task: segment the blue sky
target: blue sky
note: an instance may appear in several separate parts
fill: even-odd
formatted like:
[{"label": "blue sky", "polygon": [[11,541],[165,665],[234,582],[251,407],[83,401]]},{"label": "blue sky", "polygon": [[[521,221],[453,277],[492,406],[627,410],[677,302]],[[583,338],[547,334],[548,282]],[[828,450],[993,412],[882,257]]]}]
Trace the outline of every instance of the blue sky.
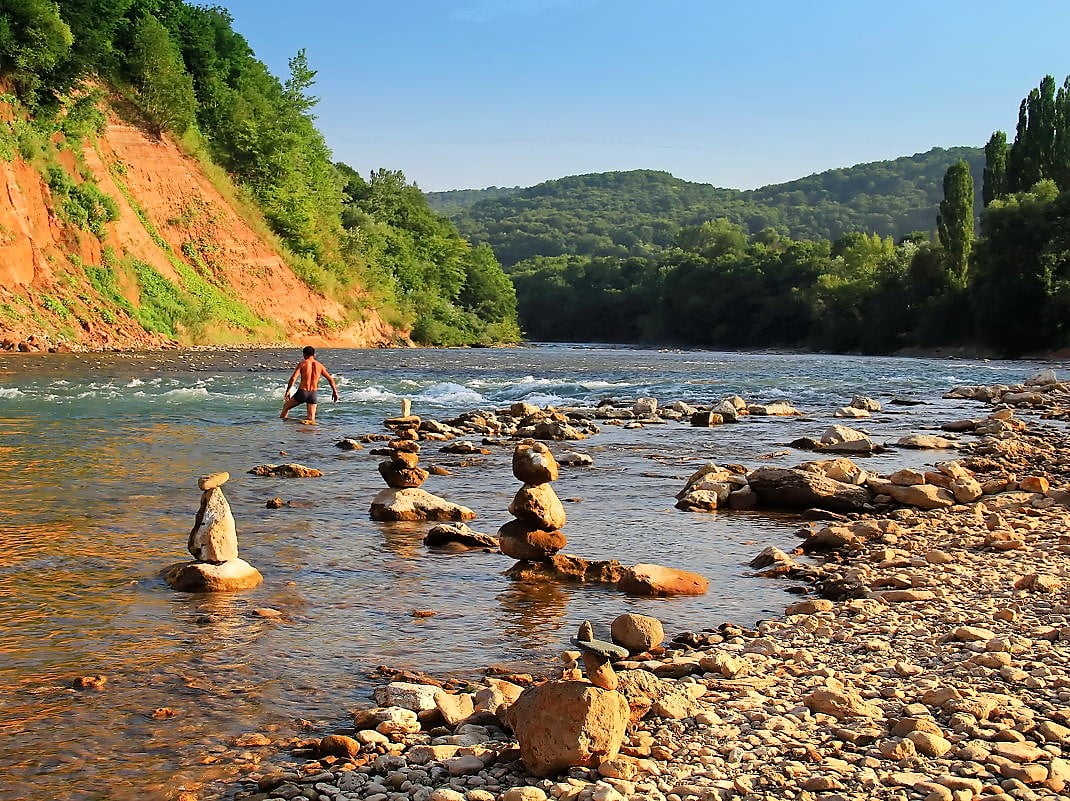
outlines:
[{"label": "blue sky", "polygon": [[746,189],[789,180],[826,169],[921,152],[935,146],[982,145],[997,127],[1013,133],[1019,100],[1048,73],[1061,81],[1070,71],[1065,42],[1070,26],[1070,3],[1063,0],[894,0],[391,0],[221,0],[258,55],[280,78],[286,75],[288,58],[304,47],[317,76],[318,122],[337,158],[364,173],[379,167],[401,170],[424,190],[527,185],[572,174],[644,168],[666,170],[683,179]]}]

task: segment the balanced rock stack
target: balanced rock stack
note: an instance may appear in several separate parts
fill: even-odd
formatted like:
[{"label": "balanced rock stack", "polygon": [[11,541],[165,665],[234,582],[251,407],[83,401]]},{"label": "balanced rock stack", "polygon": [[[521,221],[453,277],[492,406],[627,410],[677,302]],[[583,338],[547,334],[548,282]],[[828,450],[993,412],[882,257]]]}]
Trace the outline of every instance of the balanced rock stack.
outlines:
[{"label": "balanced rock stack", "polygon": [[262,583],[263,577],[256,568],[239,558],[235,523],[230,507],[220,487],[231,478],[226,471],[202,476],[197,484],[202,493],[200,506],[188,540],[188,549],[194,558],[192,562],[175,564],[165,569],[162,576],[174,590],[193,592],[233,591],[255,587]]},{"label": "balanced rock stack", "polygon": [[406,404],[402,416],[386,420],[385,424],[394,430],[396,438],[387,443],[390,457],[379,464],[378,469],[389,488],[380,492],[372,501],[370,512],[371,519],[379,521],[465,521],[477,517],[471,509],[451,503],[420,489],[429,476],[429,472],[419,466],[419,435],[420,418],[410,414]]},{"label": "balanced rock stack", "polygon": [[550,483],[558,478],[558,464],[546,444],[528,439],[516,445],[512,459],[513,475],[524,484],[509,505],[509,512],[516,518],[502,526],[498,533],[500,550],[506,555],[522,561],[539,562],[550,558],[568,543],[561,529],[566,521],[565,510]]}]

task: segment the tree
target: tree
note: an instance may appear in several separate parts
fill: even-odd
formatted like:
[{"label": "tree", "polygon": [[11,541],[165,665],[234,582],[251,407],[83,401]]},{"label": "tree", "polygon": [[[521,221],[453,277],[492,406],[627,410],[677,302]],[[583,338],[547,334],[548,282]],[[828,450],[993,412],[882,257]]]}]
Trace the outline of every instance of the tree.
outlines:
[{"label": "tree", "polygon": [[185,67],[180,50],[165,27],[155,16],[147,13],[140,18],[134,29],[128,64],[128,70],[134,81],[144,110],[159,127],[181,135],[195,124],[197,106],[192,79]]},{"label": "tree", "polygon": [[944,199],[940,202],[940,212],[937,219],[940,241],[947,254],[947,269],[954,286],[966,286],[969,259],[974,233],[974,193],[973,180],[968,163],[964,160],[960,160],[947,169],[943,182]]},{"label": "tree", "polygon": [[983,176],[983,187],[982,192],[983,204],[986,208],[993,200],[1006,194],[1008,145],[1005,132],[997,130],[993,133],[984,149],[985,155],[985,164]]},{"label": "tree", "polygon": [[52,0],[8,0],[0,14],[0,73],[10,75],[15,84],[16,91],[23,100],[33,103],[43,84],[43,76],[55,69],[68,55],[74,39],[70,28],[61,18],[57,7]]}]

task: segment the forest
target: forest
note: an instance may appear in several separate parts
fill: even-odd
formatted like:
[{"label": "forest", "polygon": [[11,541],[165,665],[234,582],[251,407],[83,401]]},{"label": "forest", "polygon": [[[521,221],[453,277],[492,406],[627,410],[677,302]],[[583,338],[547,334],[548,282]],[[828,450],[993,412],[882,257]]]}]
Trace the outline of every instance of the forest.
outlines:
[{"label": "forest", "polygon": [[515,284],[523,329],[534,340],[669,343],[718,348],[794,348],[838,352],[891,353],[915,349],[968,348],[1009,356],[1046,353],[1070,346],[1070,79],[1060,85],[1049,75],[1021,101],[1014,139],[997,130],[983,149],[957,148],[826,173],[748,193],[683,182],[664,173],[642,171],[572,177],[521,190],[495,190],[493,197],[440,193],[431,202],[451,211],[463,233],[493,246]]},{"label": "forest", "polygon": [[[289,63],[289,75],[280,81],[255,55],[224,9],[189,4],[181,0],[7,0],[0,12],[0,78],[11,93],[3,98],[14,110],[12,121],[0,125],[0,159],[20,156],[40,169],[46,181],[65,198],[62,209],[81,227],[98,235],[114,214],[114,202],[83,176],[72,182],[50,158],[50,144],[60,132],[66,141],[89,139],[102,130],[105,104],[142,128],[173,137],[188,154],[221,167],[278,238],[287,261],[306,284],[354,309],[370,303],[420,343],[439,345],[480,344],[517,341],[519,336],[514,288],[488,246],[470,246],[449,220],[430,209],[423,194],[398,171],[379,169],[365,176],[335,161],[315,122],[314,71],[305,52],[297,51]],[[175,292],[173,317],[201,313],[193,293]]]}]

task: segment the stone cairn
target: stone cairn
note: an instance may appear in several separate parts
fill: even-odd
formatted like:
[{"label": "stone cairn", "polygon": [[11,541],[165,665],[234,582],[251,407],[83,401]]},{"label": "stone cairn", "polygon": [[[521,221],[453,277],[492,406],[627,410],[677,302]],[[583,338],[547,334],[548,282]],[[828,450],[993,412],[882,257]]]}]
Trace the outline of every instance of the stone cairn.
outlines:
[{"label": "stone cairn", "polygon": [[567,539],[561,530],[566,522],[564,507],[549,483],[558,478],[559,468],[554,456],[545,444],[528,439],[521,442],[515,448],[512,459],[513,475],[524,484],[514,497],[508,511],[515,517],[498,530],[499,546],[503,554],[521,561],[539,562],[550,558],[567,545]]},{"label": "stone cairn", "polygon": [[163,574],[166,581],[175,590],[193,592],[208,592],[231,591],[252,588],[262,583],[263,577],[256,568],[238,557],[236,526],[230,507],[221,488],[231,477],[228,472],[219,472],[199,477],[198,486],[202,492],[200,506],[188,539],[188,550],[194,558],[193,562],[179,563],[166,568]]},{"label": "stone cairn", "polygon": [[407,398],[403,403],[401,416],[385,420],[384,424],[394,432],[394,438],[386,444],[387,459],[378,465],[378,469],[388,487],[373,498],[370,511],[371,519],[379,521],[462,521],[474,519],[476,513],[465,507],[452,503],[420,489],[431,473],[419,466],[421,418],[411,414],[410,402]]}]

